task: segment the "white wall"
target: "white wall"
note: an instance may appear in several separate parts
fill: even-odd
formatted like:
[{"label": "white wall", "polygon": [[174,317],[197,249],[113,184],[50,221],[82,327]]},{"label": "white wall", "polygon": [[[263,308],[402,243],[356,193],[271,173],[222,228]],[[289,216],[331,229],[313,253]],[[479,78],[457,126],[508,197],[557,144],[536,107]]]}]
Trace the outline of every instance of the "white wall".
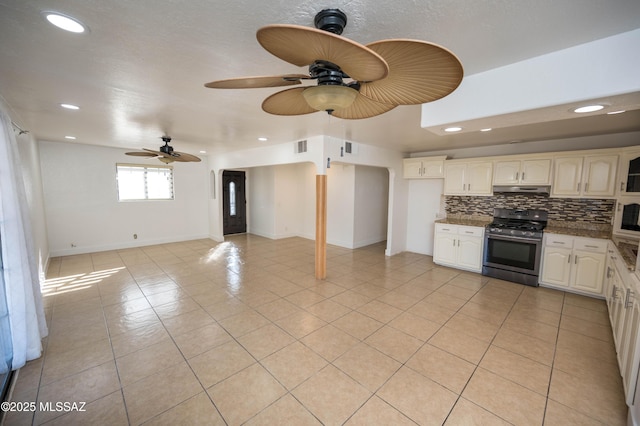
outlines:
[{"label": "white wall", "polygon": [[434,223],[440,213],[440,207],[443,190],[443,179],[410,179],[409,183],[407,211],[407,245],[406,250],[412,252],[429,255],[433,255]]},{"label": "white wall", "polygon": [[387,169],[383,168],[360,166],[356,166],[355,170],[354,199],[354,225],[353,246],[357,248],[365,246],[386,240],[388,210],[389,190],[389,173]]},{"label": "white wall", "polygon": [[347,164],[336,164],[331,165],[327,172],[327,243],[330,244],[348,248],[353,248],[354,225],[354,214],[355,166]]},{"label": "white wall", "polygon": [[[124,155],[125,150],[85,145],[51,142],[39,142],[49,246],[52,256],[91,252],[208,237],[208,187],[209,177],[205,161],[201,163],[173,163],[175,201],[117,202],[116,163],[142,163],[146,161]],[[132,234],[137,234],[138,238],[134,239]]]},{"label": "white wall", "polygon": [[[273,202],[275,195],[275,187],[274,185],[275,173],[274,167],[258,167],[250,169],[247,174],[247,182],[248,186],[246,191],[248,212],[247,217],[247,231],[253,234],[270,238],[275,238],[275,211]],[[219,191],[221,195],[223,191]]]}]

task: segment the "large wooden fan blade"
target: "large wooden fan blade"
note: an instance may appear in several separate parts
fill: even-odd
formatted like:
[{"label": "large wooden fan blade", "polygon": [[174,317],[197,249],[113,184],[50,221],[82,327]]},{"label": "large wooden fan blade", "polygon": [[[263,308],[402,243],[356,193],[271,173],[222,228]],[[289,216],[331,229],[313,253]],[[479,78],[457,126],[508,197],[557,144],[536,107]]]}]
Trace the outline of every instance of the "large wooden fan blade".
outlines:
[{"label": "large wooden fan blade", "polygon": [[168,156],[171,158],[175,161],[184,162],[200,162],[201,160],[199,157],[186,153],[174,151]]},{"label": "large wooden fan blade", "polygon": [[430,102],[446,96],[455,90],[461,82],[463,77],[463,67],[455,55],[443,47],[423,41],[402,39],[392,39],[375,42],[366,46],[376,52],[388,62],[389,72],[385,79],[361,83],[360,94],[379,102],[400,105],[409,105]]},{"label": "large wooden fan blade", "polygon": [[317,112],[317,110],[309,106],[302,94],[305,88],[299,88],[287,89],[276,93],[266,98],[262,104],[262,108],[265,112],[276,115],[302,115]]},{"label": "large wooden fan blade", "polygon": [[396,107],[396,105],[387,104],[374,101],[362,95],[358,95],[353,103],[350,107],[342,109],[338,109],[332,112],[333,116],[344,119],[361,119],[373,117],[389,111]]},{"label": "large wooden fan blade", "polygon": [[384,59],[378,54],[365,46],[338,35],[318,29],[294,25],[277,24],[264,27],[257,31],[257,38],[260,44],[268,51],[281,59],[298,66],[307,66],[318,60],[328,61],[339,66],[342,70],[352,78],[359,81],[372,81],[382,79],[388,74],[388,66]]},{"label": "large wooden fan blade", "polygon": [[219,80],[204,84],[206,88],[236,89],[251,88],[261,88],[287,86],[301,84],[301,79],[309,79],[309,75],[299,74],[286,74],[288,75],[270,76],[246,77]]},{"label": "large wooden fan blade", "polygon": [[135,156],[152,157],[156,157],[157,155],[150,152],[136,151],[138,152],[127,152],[125,153],[126,155]]}]

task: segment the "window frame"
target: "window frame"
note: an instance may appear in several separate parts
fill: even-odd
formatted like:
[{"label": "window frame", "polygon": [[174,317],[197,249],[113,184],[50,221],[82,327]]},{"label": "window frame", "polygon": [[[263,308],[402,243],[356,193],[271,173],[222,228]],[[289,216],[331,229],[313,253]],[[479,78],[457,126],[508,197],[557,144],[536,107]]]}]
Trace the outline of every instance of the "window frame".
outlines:
[{"label": "window frame", "polygon": [[[128,163],[116,163],[116,194],[118,202],[165,201],[175,201],[175,185],[174,170],[173,166],[165,165],[151,165]],[[120,184],[120,168],[144,169],[144,192],[145,198],[131,198],[121,199]],[[169,171],[170,183],[170,198],[149,198],[149,181],[147,178],[147,174],[149,169],[154,170],[162,169]]]}]

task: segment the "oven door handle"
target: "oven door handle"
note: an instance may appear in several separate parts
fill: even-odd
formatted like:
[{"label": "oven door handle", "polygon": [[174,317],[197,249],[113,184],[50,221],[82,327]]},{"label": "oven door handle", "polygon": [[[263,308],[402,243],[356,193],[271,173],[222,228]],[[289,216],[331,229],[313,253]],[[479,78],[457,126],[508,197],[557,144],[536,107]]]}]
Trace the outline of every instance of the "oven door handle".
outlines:
[{"label": "oven door handle", "polygon": [[542,242],[542,239],[533,239],[524,237],[510,236],[506,236],[491,234],[486,234],[488,240],[489,239],[493,239],[507,241],[517,241],[528,242],[532,243],[537,244]]}]

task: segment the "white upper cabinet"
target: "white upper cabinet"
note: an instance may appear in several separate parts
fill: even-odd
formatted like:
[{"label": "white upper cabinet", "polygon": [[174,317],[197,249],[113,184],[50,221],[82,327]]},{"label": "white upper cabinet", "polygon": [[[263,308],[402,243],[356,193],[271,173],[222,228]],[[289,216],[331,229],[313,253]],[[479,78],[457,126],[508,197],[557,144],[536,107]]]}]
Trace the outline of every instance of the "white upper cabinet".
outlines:
[{"label": "white upper cabinet", "polygon": [[425,157],[407,158],[403,160],[403,177],[407,179],[444,178],[444,161],[447,156],[439,156],[437,157]]},{"label": "white upper cabinet", "polygon": [[551,159],[529,159],[525,160],[520,160],[498,161],[495,164],[493,184],[497,185],[548,185],[550,182]]},{"label": "white upper cabinet", "polygon": [[493,165],[491,161],[457,162],[446,161],[444,168],[444,191],[445,195],[492,195],[492,179]]},{"label": "white upper cabinet", "polygon": [[555,157],[554,172],[552,191],[551,195],[558,197],[569,197],[602,198],[613,197],[615,193],[616,175],[618,155],[593,155],[587,156]]}]

